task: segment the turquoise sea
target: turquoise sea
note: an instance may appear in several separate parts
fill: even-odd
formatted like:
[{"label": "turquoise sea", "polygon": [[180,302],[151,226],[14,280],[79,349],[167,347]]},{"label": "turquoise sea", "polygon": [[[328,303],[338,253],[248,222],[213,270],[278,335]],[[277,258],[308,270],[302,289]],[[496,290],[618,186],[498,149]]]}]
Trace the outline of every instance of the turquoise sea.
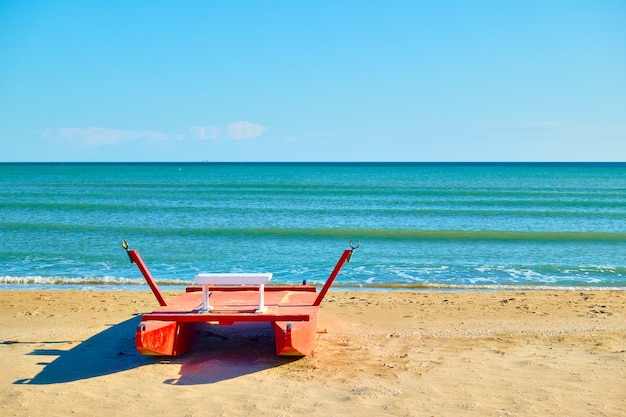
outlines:
[{"label": "turquoise sea", "polygon": [[611,288],[626,289],[626,164],[498,164],[288,163],[12,164],[0,164],[0,289],[64,288],[127,289],[146,288],[137,268],[130,264],[119,242],[125,238],[141,254],[160,284],[171,288],[191,284],[198,272],[273,272],[273,283],[323,282],[352,238],[362,244],[337,280],[335,288],[418,289],[460,289]]}]

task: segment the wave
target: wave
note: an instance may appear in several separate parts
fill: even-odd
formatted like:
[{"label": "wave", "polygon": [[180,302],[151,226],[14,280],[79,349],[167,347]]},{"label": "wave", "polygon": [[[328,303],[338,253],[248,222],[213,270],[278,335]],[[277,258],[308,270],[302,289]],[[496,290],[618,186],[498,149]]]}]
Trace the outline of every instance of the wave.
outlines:
[{"label": "wave", "polygon": [[[539,204],[535,201],[511,204],[485,204],[481,202],[464,202],[459,204],[439,201],[427,203],[422,203],[422,207],[414,207],[409,200],[390,208],[383,205],[364,208],[360,207],[324,207],[317,205],[313,206],[309,204],[299,207],[290,206],[286,202],[275,207],[263,207],[263,213],[281,217],[292,216],[327,216],[331,215],[345,217],[350,215],[361,216],[365,213],[369,216],[475,216],[507,216],[539,218],[587,219],[592,218],[623,218],[625,214],[622,200],[599,203],[560,202],[556,204]],[[89,214],[102,216],[113,215],[128,215],[141,212],[151,212],[155,215],[179,215],[182,209],[187,215],[210,216],[219,210],[220,216],[249,214],[250,208],[233,203],[232,205],[214,203],[194,206],[187,203],[171,202],[166,205],[157,203],[143,204],[136,202],[132,204],[108,203],[97,203],[17,202],[0,202],[0,209],[35,210],[44,210],[48,213],[57,212],[66,214],[74,210],[82,216]]]},{"label": "wave", "polygon": [[416,229],[338,228],[171,228],[164,228],[117,226],[107,226],[41,223],[37,224],[29,223],[0,223],[0,228],[17,230],[74,231],[80,230],[87,231],[98,231],[103,230],[125,234],[145,234],[159,236],[186,236],[223,237],[227,236],[236,237],[272,237],[297,238],[386,239],[390,240],[411,239],[425,240],[512,241],[545,241],[578,242],[583,241],[592,242],[596,241],[603,242],[626,241],[626,232],[570,231],[517,231],[495,230],[438,230]]},{"label": "wave", "polygon": [[[399,283],[395,282],[381,283],[336,282],[331,289],[341,291],[363,290],[380,291],[537,291],[541,290],[566,291],[619,291],[626,292],[626,287],[620,286],[584,285],[571,285],[523,284],[518,285],[508,284],[453,284],[431,283]],[[75,289],[145,291],[151,291],[143,278],[104,277],[100,278],[90,277],[79,278],[30,276],[21,277],[11,276],[2,276],[0,280],[0,290],[12,290],[16,289],[27,290],[39,289],[54,290]],[[157,283],[165,290],[180,290],[185,287],[195,285],[192,280],[156,279]],[[278,281],[267,285],[293,285],[293,282],[282,282]],[[310,282],[311,285],[322,286],[322,282]]]},{"label": "wave", "polygon": [[[39,276],[0,276],[0,284],[5,285],[34,286],[83,286],[87,285],[108,286],[136,286],[145,284],[145,279],[112,277],[80,277],[80,278],[56,276],[51,277]],[[179,279],[177,285],[185,285]]]},{"label": "wave", "polygon": [[[345,229],[341,235],[344,236],[353,236],[359,238],[407,239],[436,240],[494,240],[517,241],[531,240],[548,241],[624,241],[626,238],[626,233],[614,232],[554,232],[550,231],[538,232],[513,231],[491,230],[433,230],[411,229]],[[339,234],[339,229],[327,229],[323,232],[331,234]]]}]

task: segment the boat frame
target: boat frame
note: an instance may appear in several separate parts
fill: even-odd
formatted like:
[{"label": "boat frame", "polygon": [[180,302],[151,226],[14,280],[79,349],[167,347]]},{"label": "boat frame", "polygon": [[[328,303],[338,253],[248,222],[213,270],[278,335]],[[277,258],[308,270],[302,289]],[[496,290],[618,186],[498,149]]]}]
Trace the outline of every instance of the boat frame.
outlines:
[{"label": "boat frame", "polygon": [[136,264],[160,305],[151,313],[143,314],[135,334],[135,345],[140,354],[155,356],[178,356],[184,354],[192,345],[194,337],[193,323],[208,323],[214,325],[231,325],[235,323],[253,323],[270,322],[274,330],[276,354],[282,356],[308,356],[314,350],[320,305],[344,264],[350,261],[353,251],[361,245],[350,240],[350,248],[344,251],[319,293],[316,287],[303,282],[299,285],[265,285],[271,278],[271,274],[200,274],[195,277],[196,285],[186,287],[185,292],[171,299],[167,300],[138,252],[129,248],[128,243],[123,239],[122,244],[132,264]]}]

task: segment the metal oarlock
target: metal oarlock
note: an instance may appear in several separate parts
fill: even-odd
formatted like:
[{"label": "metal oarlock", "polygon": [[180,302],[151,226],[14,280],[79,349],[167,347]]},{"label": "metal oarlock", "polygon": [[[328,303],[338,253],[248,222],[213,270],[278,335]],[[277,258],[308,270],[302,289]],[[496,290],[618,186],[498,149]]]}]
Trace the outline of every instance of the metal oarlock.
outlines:
[{"label": "metal oarlock", "polygon": [[121,244],[123,248],[126,252],[129,258],[131,264],[135,262],[134,261],[131,255],[129,250],[129,246],[128,242],[124,239],[122,239]]},{"label": "metal oarlock", "polygon": [[347,262],[350,262],[352,254],[352,252],[356,249],[360,247],[360,240],[358,241],[357,242],[355,246],[353,243],[355,239],[354,238],[350,240],[349,245],[351,249],[349,250],[350,252],[346,259]]}]

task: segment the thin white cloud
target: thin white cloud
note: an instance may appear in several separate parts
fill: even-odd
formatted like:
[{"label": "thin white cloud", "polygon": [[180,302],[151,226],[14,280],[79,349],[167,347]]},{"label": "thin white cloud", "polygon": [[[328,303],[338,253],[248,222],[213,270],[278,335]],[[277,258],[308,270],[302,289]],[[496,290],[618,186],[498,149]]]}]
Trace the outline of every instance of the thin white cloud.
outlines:
[{"label": "thin white cloud", "polygon": [[222,129],[220,126],[212,125],[205,126],[194,126],[189,129],[192,137],[198,139],[210,139],[214,140],[218,138],[218,136]]},{"label": "thin white cloud", "polygon": [[235,140],[252,139],[261,136],[268,128],[264,126],[245,121],[238,121],[228,124],[226,128],[216,125],[194,126],[190,127],[187,134],[168,134],[156,131],[145,131],[125,130],[96,127],[79,128],[75,127],[59,128],[47,128],[40,131],[40,135],[43,139],[80,143],[92,147],[107,145],[117,145],[136,141],[157,142],[180,141],[185,139],[218,140],[224,130],[230,139]]},{"label": "thin white cloud", "polygon": [[48,139],[66,140],[70,141],[83,142],[91,146],[112,145],[138,140],[157,141],[176,140],[180,140],[184,137],[181,135],[169,135],[161,132],[153,131],[131,131],[94,127],[87,128],[59,128],[55,129],[49,128],[44,129],[40,132],[42,137]]},{"label": "thin white cloud", "polygon": [[267,128],[263,125],[251,123],[246,121],[239,121],[228,124],[228,132],[231,138],[235,140],[253,139],[262,135]]}]

